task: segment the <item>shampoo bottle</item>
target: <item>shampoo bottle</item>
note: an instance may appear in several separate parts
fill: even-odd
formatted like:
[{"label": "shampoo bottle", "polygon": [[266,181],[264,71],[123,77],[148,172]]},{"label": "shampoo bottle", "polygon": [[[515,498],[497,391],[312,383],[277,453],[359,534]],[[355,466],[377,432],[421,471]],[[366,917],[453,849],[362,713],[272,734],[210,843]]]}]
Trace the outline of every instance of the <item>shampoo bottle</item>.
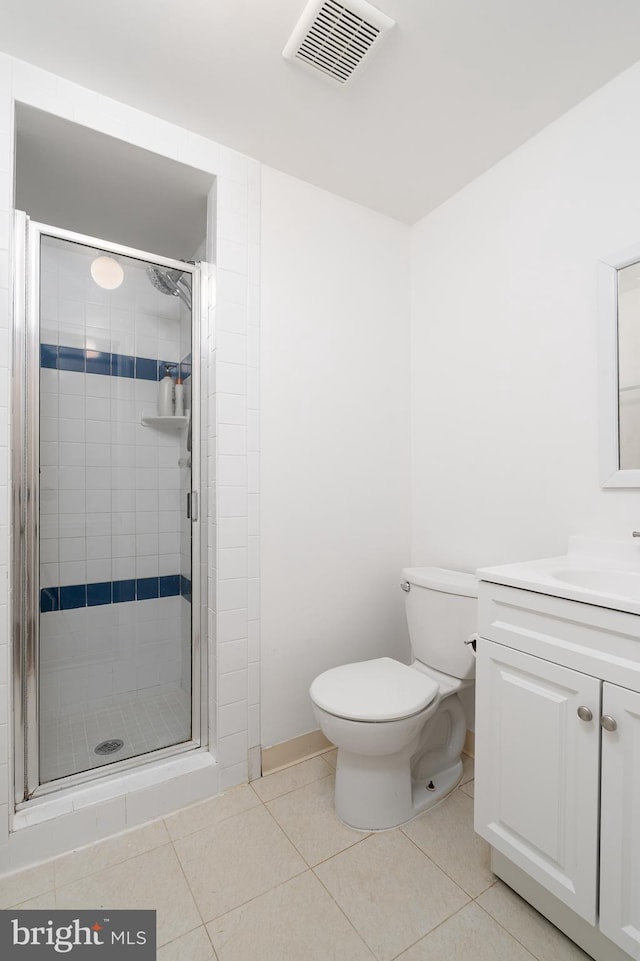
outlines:
[{"label": "shampoo bottle", "polygon": [[184,386],[181,378],[178,377],[175,384],[174,394],[175,400],[175,416],[184,417]]},{"label": "shampoo bottle", "polygon": [[165,375],[159,384],[158,397],[158,416],[172,416],[174,412],[174,382],[171,376],[169,366],[165,364]]}]

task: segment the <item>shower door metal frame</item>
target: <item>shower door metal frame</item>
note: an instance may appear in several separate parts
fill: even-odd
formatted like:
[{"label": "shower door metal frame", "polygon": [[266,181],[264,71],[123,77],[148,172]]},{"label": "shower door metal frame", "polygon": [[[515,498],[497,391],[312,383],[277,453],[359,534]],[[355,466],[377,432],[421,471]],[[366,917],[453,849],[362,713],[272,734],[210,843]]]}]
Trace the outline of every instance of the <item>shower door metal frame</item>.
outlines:
[{"label": "shower door metal frame", "polygon": [[39,479],[40,361],[40,238],[47,236],[170,269],[178,269],[192,276],[191,334],[191,499],[206,491],[206,479],[202,472],[207,460],[202,429],[203,403],[202,376],[206,368],[202,362],[202,345],[207,336],[207,273],[204,264],[179,261],[64,229],[33,222],[24,212],[15,210],[13,240],[13,283],[12,452],[11,457],[13,530],[11,564],[12,679],[14,708],[14,795],[17,810],[34,798],[134,768],[144,764],[196,750],[207,750],[206,697],[206,650],[201,642],[207,627],[201,611],[207,590],[202,583],[202,558],[206,556],[206,524],[201,523],[202,513],[190,519],[191,535],[191,740],[41,784],[39,772],[39,633],[40,606],[39,563],[40,491]]}]

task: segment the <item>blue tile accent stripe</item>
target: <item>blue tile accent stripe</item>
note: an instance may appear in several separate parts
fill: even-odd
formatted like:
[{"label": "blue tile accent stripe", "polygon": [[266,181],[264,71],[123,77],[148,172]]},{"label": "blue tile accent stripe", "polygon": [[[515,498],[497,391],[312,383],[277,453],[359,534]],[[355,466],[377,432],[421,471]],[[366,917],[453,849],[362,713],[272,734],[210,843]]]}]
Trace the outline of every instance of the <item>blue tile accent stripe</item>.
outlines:
[{"label": "blue tile accent stripe", "polygon": [[87,349],[75,348],[42,343],[40,347],[40,363],[42,368],[72,371],[130,378],[155,382],[160,381],[165,375],[165,368],[168,364],[174,377],[180,376],[183,380],[191,374],[191,354],[181,362],[160,360]]},{"label": "blue tile accent stripe", "polygon": [[61,586],[59,590],[60,602],[60,610],[68,610],[87,606],[87,584],[81,585],[67,586]]},{"label": "blue tile accent stripe", "polygon": [[40,607],[41,613],[56,611],[60,609],[60,587],[50,588],[41,589],[40,596]]},{"label": "blue tile accent stripe", "polygon": [[65,610],[173,596],[183,596],[187,601],[191,602],[191,580],[183,575],[176,574],[167,576],[121,580],[88,584],[43,588],[40,592],[40,609],[41,613]]}]

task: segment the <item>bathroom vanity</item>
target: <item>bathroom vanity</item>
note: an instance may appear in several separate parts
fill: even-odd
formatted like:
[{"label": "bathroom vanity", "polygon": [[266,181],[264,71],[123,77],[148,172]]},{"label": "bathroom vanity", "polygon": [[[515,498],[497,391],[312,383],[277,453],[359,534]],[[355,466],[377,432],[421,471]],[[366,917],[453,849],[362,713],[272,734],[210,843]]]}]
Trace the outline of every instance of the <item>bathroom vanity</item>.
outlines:
[{"label": "bathroom vanity", "polygon": [[491,844],[493,871],[598,961],[640,961],[640,557],[638,547],[571,538],[569,554],[559,558],[480,570],[476,711],[475,830]]}]

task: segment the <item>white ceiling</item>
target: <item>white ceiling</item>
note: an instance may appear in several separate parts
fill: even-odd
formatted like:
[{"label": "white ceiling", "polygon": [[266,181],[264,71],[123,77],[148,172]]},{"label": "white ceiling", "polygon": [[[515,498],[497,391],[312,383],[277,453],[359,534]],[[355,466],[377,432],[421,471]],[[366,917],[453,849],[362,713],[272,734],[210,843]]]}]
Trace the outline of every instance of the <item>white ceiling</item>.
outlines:
[{"label": "white ceiling", "polygon": [[575,104],[640,58],[640,4],[635,0],[375,0],[397,24],[361,74],[342,87],[282,59],[281,52],[307,0],[0,0],[0,49],[98,91],[233,147],[277,168],[411,224]]}]

